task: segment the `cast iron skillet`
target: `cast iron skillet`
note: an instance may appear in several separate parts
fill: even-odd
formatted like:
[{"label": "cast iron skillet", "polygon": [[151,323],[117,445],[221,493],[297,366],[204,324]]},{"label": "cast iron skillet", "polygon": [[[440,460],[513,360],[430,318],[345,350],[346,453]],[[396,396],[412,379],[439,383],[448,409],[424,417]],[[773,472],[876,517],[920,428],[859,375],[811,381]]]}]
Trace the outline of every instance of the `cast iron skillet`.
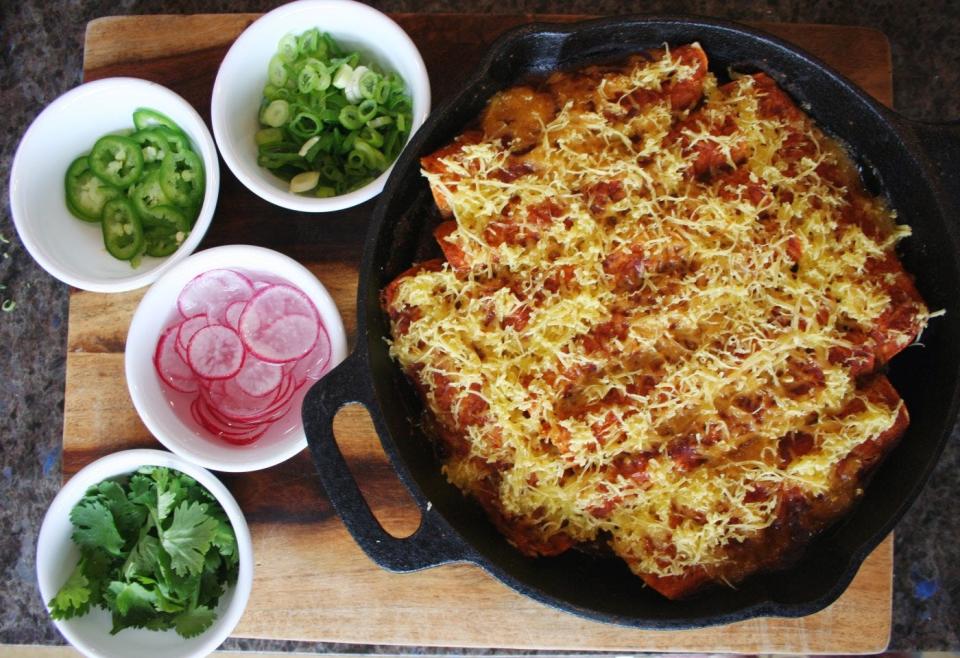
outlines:
[{"label": "cast iron skillet", "polygon": [[[960,124],[934,125],[911,122],[886,109],[816,59],[767,34],[738,25],[706,19],[621,17],[566,25],[530,24],[502,35],[459,94],[434,111],[401,156],[377,204],[365,245],[358,290],[358,340],[352,355],[311,389],[302,406],[306,432],[323,487],[355,540],[381,567],[402,573],[457,561],[474,562],[514,589],[546,604],[597,620],[645,628],[684,628],[731,622],[757,616],[802,616],[821,609],[840,596],[864,558],[890,531],[920,491],[946,441],[957,414],[960,337],[960,279],[957,222],[960,218]],[[773,76],[820,125],[847,143],[862,167],[869,188],[887,194],[902,221],[911,225],[915,234],[902,243],[902,259],[932,309],[946,309],[946,316],[933,320],[923,336],[924,347],[910,347],[893,361],[888,375],[907,403],[913,420],[902,441],[877,472],[857,510],[813,542],[800,561],[786,571],[752,577],[736,589],[716,588],[688,601],[670,603],[633,576],[619,559],[592,557],[574,550],[555,558],[527,559],[509,545],[487,520],[478,507],[445,481],[430,445],[416,422],[423,409],[411,386],[387,353],[388,326],[378,304],[379,291],[412,263],[439,254],[430,232],[438,220],[427,185],[420,175],[418,158],[447,143],[478,115],[493,92],[533,76],[625,55],[667,43],[675,45],[699,41],[710,57],[711,69],[722,78],[730,67],[743,72],[762,70]],[[357,401],[368,408],[385,450],[423,515],[419,529],[407,539],[396,539],[385,532],[368,509],[334,441],[331,422],[339,407]]]}]

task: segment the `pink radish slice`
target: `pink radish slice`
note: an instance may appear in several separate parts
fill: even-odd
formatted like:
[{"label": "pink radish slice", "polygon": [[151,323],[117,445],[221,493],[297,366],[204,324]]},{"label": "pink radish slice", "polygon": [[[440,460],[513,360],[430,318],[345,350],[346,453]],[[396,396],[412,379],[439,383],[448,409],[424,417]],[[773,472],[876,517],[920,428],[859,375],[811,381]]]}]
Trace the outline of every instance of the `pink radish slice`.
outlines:
[{"label": "pink radish slice", "polygon": [[277,389],[281,382],[284,374],[283,366],[265,362],[248,353],[239,372],[235,375],[234,379],[238,387],[245,393],[255,397],[265,396]]},{"label": "pink radish slice", "polygon": [[197,375],[206,379],[226,379],[236,374],[242,366],[245,356],[242,342],[234,329],[221,325],[209,325],[198,330],[190,339],[187,349],[187,363]]},{"label": "pink radish slice", "polygon": [[154,357],[154,364],[159,377],[172,388],[178,391],[186,393],[192,393],[198,391],[198,385],[193,372],[189,366],[180,356],[175,349],[178,325],[174,325],[163,332],[158,342]]},{"label": "pink radish slice", "polygon": [[203,429],[220,439],[236,445],[245,445],[253,442],[263,435],[267,429],[266,425],[258,426],[252,426],[247,429],[236,429],[220,425],[214,418],[209,415],[202,398],[196,398],[191,405],[191,412],[195,421]]},{"label": "pink radish slice", "polygon": [[297,359],[308,353],[314,347],[320,332],[320,321],[318,312],[310,300],[303,292],[289,285],[279,284],[260,289],[247,304],[240,317],[239,330],[241,338],[249,351],[263,361],[280,363]]},{"label": "pink radish slice", "polygon": [[239,322],[239,318],[246,305],[246,301],[242,300],[238,300],[230,304],[225,311],[225,318],[226,324],[230,326],[234,329],[238,329]]},{"label": "pink radish slice", "polygon": [[189,318],[184,320],[178,325],[177,342],[178,347],[182,349],[181,355],[185,355],[187,346],[189,345],[190,340],[198,330],[210,324],[207,315],[203,314]]},{"label": "pink radish slice", "polygon": [[232,379],[214,383],[202,392],[207,395],[211,408],[221,415],[228,419],[246,422],[261,422],[273,420],[281,408],[288,404],[293,395],[294,389],[292,380],[289,376],[285,376],[276,393],[262,397],[251,396],[240,389]]},{"label": "pink radish slice", "polygon": [[209,428],[213,428],[218,433],[227,433],[244,434],[248,433],[252,430],[258,429],[264,424],[229,420],[216,412],[209,404],[208,398],[200,396],[194,400],[196,408],[192,410],[195,415],[197,420]]},{"label": "pink radish slice", "polygon": [[[249,422],[271,422],[284,414],[295,392],[294,382],[291,377],[285,376],[276,393],[266,397],[272,402],[255,414],[245,414],[240,417]],[[229,401],[243,403],[248,395],[236,385],[235,380],[224,381],[224,389],[227,394]],[[228,412],[221,407],[225,414],[229,416]],[[232,415],[237,415],[235,410]]]},{"label": "pink radish slice", "polygon": [[220,269],[209,271],[199,275],[186,284],[177,300],[178,309],[185,318],[205,314],[212,320],[218,321],[222,320],[227,307],[235,301],[244,301],[250,299],[254,292],[253,285],[249,278],[233,270]]},{"label": "pink radish slice", "polygon": [[316,344],[308,353],[296,362],[291,372],[298,386],[302,385],[308,380],[318,380],[325,374],[329,367],[331,354],[331,345],[326,331],[321,324]]},{"label": "pink radish slice", "polygon": [[223,434],[220,438],[229,443],[236,445],[247,445],[253,443],[258,439],[267,431],[267,426],[263,426],[258,429],[251,432],[245,435],[241,435]]}]

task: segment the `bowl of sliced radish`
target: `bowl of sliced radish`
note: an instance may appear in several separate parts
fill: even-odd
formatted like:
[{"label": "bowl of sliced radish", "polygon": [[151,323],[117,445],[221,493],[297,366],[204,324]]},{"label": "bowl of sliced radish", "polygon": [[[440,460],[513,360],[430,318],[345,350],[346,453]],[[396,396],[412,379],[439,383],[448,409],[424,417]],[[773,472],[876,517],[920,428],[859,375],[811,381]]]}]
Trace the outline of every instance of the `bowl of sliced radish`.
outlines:
[{"label": "bowl of sliced radish", "polygon": [[231,245],[198,252],[171,269],[151,287],[136,310],[128,334],[125,355],[125,374],[135,408],[150,432],[171,451],[202,466],[219,471],[252,471],[275,465],[295,455],[307,446],[299,408],[310,386],[346,357],[346,337],[340,314],[326,289],[307,268],[285,255],[257,246]]}]

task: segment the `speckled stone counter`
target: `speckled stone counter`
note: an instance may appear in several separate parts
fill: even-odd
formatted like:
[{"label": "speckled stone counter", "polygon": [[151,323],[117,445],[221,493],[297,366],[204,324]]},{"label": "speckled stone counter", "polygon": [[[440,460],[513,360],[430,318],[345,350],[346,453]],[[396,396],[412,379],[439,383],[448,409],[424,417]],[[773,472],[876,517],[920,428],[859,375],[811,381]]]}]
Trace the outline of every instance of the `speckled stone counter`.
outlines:
[{"label": "speckled stone counter", "polygon": [[[45,509],[59,488],[68,287],[51,278],[32,261],[15,234],[7,200],[10,166],[17,143],[30,121],[54,98],[81,82],[83,32],[89,19],[115,14],[266,11],[280,3],[250,0],[204,2],[168,0],[133,1],[75,0],[68,2],[0,1],[0,238],[0,303],[11,299],[0,313],[0,547],[0,643],[58,644],[64,642],[50,622],[37,592],[34,570],[36,537]],[[896,110],[911,118],[930,121],[960,118],[960,3],[944,0],[923,2],[766,0],[761,2],[702,0],[631,2],[575,0],[569,1],[475,0],[470,2],[389,0],[375,4],[384,11],[464,11],[510,13],[690,13],[740,20],[824,23],[869,26],[884,31],[892,44]],[[937,650],[960,651],[960,514],[960,436],[956,428],[931,481],[896,529],[892,649],[902,651]],[[384,652],[386,647],[228,640],[228,648],[320,652]],[[422,654],[433,650],[396,649]]]}]

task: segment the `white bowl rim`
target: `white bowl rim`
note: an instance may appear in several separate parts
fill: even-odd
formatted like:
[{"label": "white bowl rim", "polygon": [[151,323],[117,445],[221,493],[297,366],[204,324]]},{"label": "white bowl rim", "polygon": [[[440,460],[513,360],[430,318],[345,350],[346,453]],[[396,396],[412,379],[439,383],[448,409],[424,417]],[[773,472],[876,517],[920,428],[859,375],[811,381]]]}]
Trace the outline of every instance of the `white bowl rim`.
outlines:
[{"label": "white bowl rim", "polygon": [[[83,290],[106,293],[125,292],[141,288],[150,284],[176,263],[191,254],[199,244],[211,222],[219,195],[220,179],[219,160],[215,143],[208,127],[194,107],[180,95],[161,84],[140,78],[122,76],[105,78],[81,84],[59,96],[42,110],[27,128],[19,142],[10,168],[9,200],[12,218],[19,237],[27,250],[38,264],[52,276],[67,284]],[[61,270],[57,264],[48,259],[28,231],[21,229],[22,222],[26,221],[27,211],[18,195],[17,177],[22,164],[22,152],[40,129],[39,124],[44,115],[48,116],[77,97],[118,85],[129,85],[133,94],[137,88],[149,88],[163,95],[167,95],[172,103],[181,104],[184,111],[202,128],[197,135],[190,134],[198,143],[204,164],[206,184],[203,206],[193,229],[183,244],[160,265],[146,272],[134,273],[129,277],[107,281],[95,281],[76,277]]]},{"label": "white bowl rim", "polygon": [[[240,269],[258,269],[258,258],[283,263],[316,283],[316,291],[325,306],[333,310],[328,315],[317,305],[331,344],[331,370],[346,358],[347,350],[346,333],[340,312],[332,296],[321,281],[301,263],[281,252],[261,246],[238,244],[230,244],[195,252],[165,273],[164,277],[177,277],[182,270],[198,269],[198,273],[227,266],[218,261],[231,260],[239,264],[231,266]],[[308,446],[305,432],[301,431],[302,436],[299,441],[283,444],[263,458],[236,463],[227,463],[207,458],[184,449],[180,445],[166,440],[161,429],[149,413],[145,412],[146,403],[140,390],[134,386],[135,368],[144,367],[136,364],[129,358],[131,351],[125,348],[124,361],[124,370],[128,390],[138,415],[151,434],[165,447],[182,458],[209,469],[220,472],[249,472],[268,468],[292,458]],[[140,330],[143,319],[140,309],[164,302],[164,291],[160,285],[154,285],[147,292],[138,305],[129,326],[126,343],[129,347],[133,333]],[[303,291],[312,299],[311,292]]]},{"label": "white bowl rim", "polygon": [[[218,501],[228,516],[236,536],[239,556],[239,568],[232,601],[227,609],[201,637],[209,634],[191,656],[205,656],[212,652],[232,633],[244,612],[251,593],[254,568],[253,546],[248,524],[240,507],[231,493],[216,476],[205,469],[171,452],[153,449],[130,449],[112,453],[98,459],[81,469],[64,484],[51,503],[45,515],[38,535],[36,564],[38,588],[45,611],[47,602],[56,592],[44,592],[44,578],[41,572],[43,554],[41,548],[54,542],[52,525],[54,516],[65,510],[67,514],[90,486],[110,478],[131,473],[141,466],[160,466],[180,471],[192,477],[205,487]],[[113,658],[108,654],[103,654],[90,647],[72,629],[69,620],[51,620],[63,636],[77,649],[91,658]]]},{"label": "white bowl rim", "polygon": [[227,84],[223,73],[239,56],[258,27],[302,11],[336,11],[345,7],[362,14],[369,20],[378,22],[391,31],[408,47],[416,73],[415,79],[406,81],[410,89],[422,89],[423,106],[412,118],[413,125],[407,141],[408,145],[429,114],[431,106],[431,89],[426,67],[417,47],[407,33],[387,15],[370,6],[354,0],[295,0],[263,14],[242,32],[228,51],[218,70],[211,97],[211,120],[215,139],[223,159],[231,171],[246,188],[268,202],[288,209],[313,213],[331,212],[356,206],[380,193],[393,169],[395,161],[378,177],[363,187],[345,194],[326,198],[312,198],[289,193],[281,193],[248,176],[233,149],[226,140],[224,124],[226,110],[219,101]]}]

